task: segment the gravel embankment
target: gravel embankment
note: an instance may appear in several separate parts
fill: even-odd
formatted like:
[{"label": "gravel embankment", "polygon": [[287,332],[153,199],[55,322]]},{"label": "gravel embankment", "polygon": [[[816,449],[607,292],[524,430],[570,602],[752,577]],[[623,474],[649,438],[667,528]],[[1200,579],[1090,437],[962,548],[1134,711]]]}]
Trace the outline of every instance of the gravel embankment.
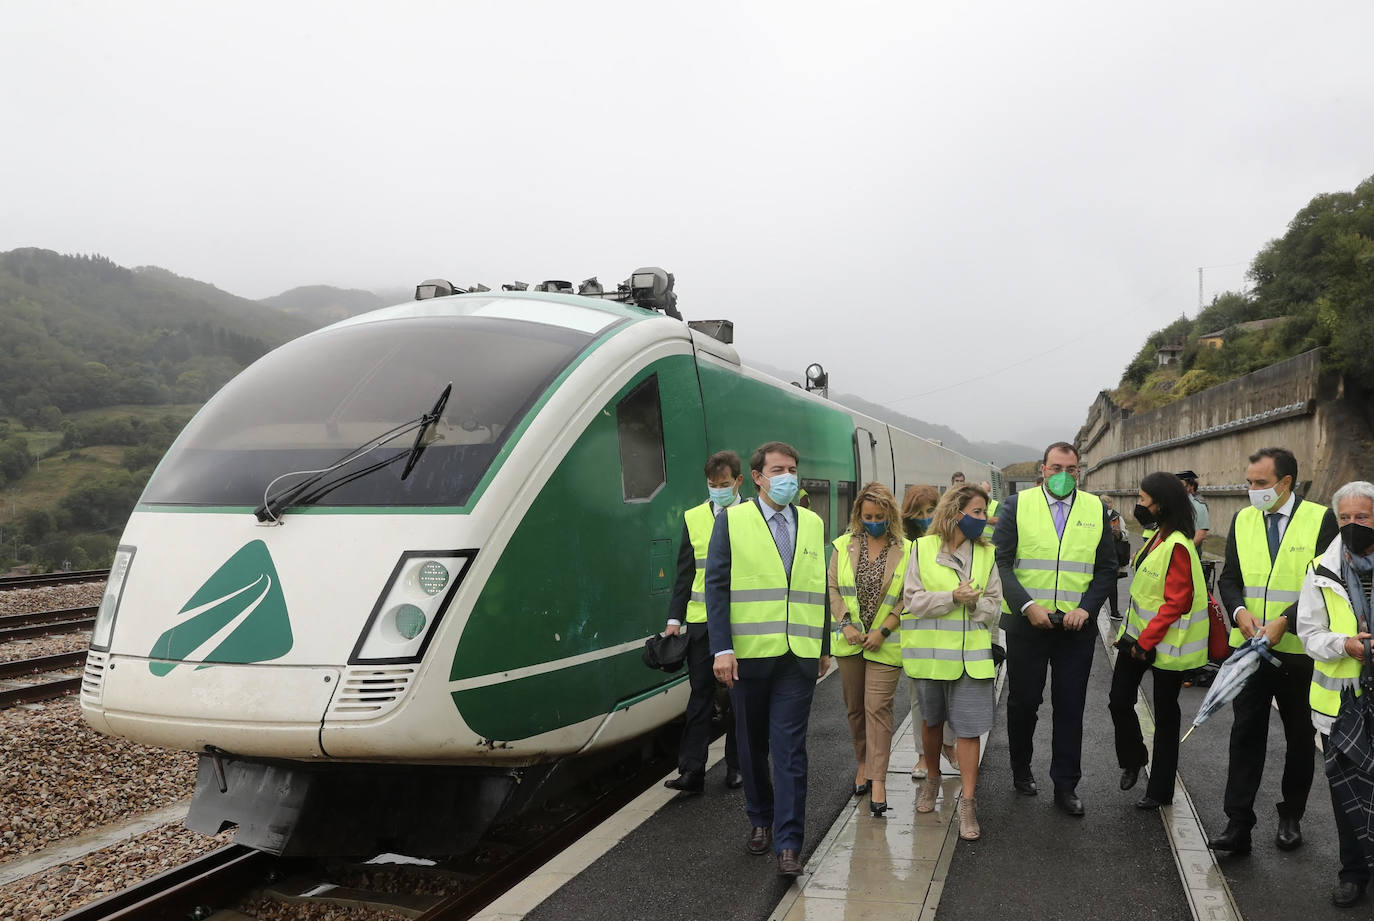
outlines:
[{"label": "gravel embankment", "polygon": [[211,838],[188,830],[176,823],[171,823],[86,855],[73,861],[0,887],[0,917],[3,921],[54,918],[83,905],[125,888],[231,842],[232,830]]},{"label": "gravel embankment", "polygon": [[193,791],[197,756],[183,752],[169,752],[93,732],[81,718],[77,700],[68,698],[33,709],[19,708],[0,711],[0,861],[36,851],[53,842],[118,820],[130,818],[182,799]]}]

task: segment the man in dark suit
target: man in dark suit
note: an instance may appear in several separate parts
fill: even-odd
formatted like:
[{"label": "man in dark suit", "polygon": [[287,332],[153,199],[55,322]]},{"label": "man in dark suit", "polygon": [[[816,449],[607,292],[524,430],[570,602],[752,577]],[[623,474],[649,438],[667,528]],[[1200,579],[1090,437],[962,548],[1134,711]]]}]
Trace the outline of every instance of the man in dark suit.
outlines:
[{"label": "man in dark suit", "polygon": [[[780,876],[794,878],[801,873],[800,851],[803,843],[807,776],[806,734],[816,682],[829,668],[830,623],[826,602],[824,530],[819,515],[794,505],[799,489],[796,450],[782,442],[769,442],[754,452],[750,466],[759,498],[733,506],[717,518],[709,544],[705,581],[708,630],[716,677],[732,689],[747,812],[752,827],[745,849],[756,856],[767,852],[771,841]],[[773,766],[771,777],[768,768],[770,748]]]},{"label": "man in dark suit", "polygon": [[1294,850],[1302,844],[1301,822],[1314,773],[1315,749],[1308,696],[1315,666],[1290,625],[1296,622],[1296,604],[1308,564],[1325,550],[1339,531],[1332,509],[1294,495],[1298,467],[1295,455],[1284,448],[1265,448],[1250,456],[1246,475],[1250,504],[1234,516],[1227,538],[1225,565],[1218,584],[1224,607],[1233,622],[1232,647],[1263,631],[1282,667],[1260,666],[1234,699],[1224,806],[1228,821],[1223,832],[1207,841],[1209,848],[1244,853],[1251,849],[1251,830],[1257,822],[1254,806],[1265,762],[1271,701],[1276,702],[1285,733],[1286,749],[1275,843],[1280,850]]},{"label": "man in dark suit", "polygon": [[1056,805],[1071,816],[1083,816],[1084,807],[1075,789],[1081,777],[1083,717],[1090,671],[1097,640],[1093,617],[1116,587],[1118,560],[1105,506],[1096,496],[1077,489],[1078,451],[1073,445],[1062,442],[1047,447],[1040,467],[1043,484],[1009,497],[1002,505],[993,539],[1004,595],[1002,625],[1007,635],[1007,728],[1014,789],[1023,795],[1035,796],[1039,789],[1032,772],[1033,737],[1046,680],[1050,672],[1053,715],[1052,753],[1049,774],[1054,785]]}]

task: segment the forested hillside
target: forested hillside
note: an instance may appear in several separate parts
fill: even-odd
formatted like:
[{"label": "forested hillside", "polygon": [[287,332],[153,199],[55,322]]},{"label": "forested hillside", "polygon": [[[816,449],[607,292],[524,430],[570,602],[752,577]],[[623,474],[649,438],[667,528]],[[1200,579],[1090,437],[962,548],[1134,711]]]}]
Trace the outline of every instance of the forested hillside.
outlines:
[{"label": "forested hillside", "polygon": [[78,568],[107,565],[122,526],[157,461],[200,403],[262,353],[318,324],[158,268],[124,268],[101,256],[62,255],[39,248],[0,253],[0,499],[0,572],[17,562],[47,569],[68,564]]},{"label": "forested hillside", "polygon": [[[1283,236],[1270,242],[1254,257],[1247,275],[1253,287],[1246,293],[1223,293],[1193,318],[1183,317],[1150,335],[1124,373],[1118,389],[1112,395],[1118,404],[1135,412],[1152,409],[1317,347],[1324,347],[1325,368],[1342,373],[1353,384],[1374,391],[1374,175],[1351,191],[1318,195],[1294,217]],[[1181,346],[1177,362],[1161,368],[1157,355],[1161,346]]]},{"label": "forested hillside", "polygon": [[203,402],[238,371],[272,347],[314,327],[261,304],[157,268],[126,269],[101,256],[69,256],[38,249],[22,249],[0,255],[0,416],[11,415],[26,427],[57,428],[65,414],[121,404],[153,405]]}]

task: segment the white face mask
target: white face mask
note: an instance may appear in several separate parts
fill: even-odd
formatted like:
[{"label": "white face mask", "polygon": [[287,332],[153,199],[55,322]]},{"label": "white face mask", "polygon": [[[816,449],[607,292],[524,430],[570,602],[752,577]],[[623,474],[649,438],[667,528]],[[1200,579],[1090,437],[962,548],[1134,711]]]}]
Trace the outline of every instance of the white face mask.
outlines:
[{"label": "white face mask", "polygon": [[1262,512],[1269,512],[1278,502],[1278,492],[1272,487],[1261,489],[1249,489],[1248,493],[1251,504]]}]

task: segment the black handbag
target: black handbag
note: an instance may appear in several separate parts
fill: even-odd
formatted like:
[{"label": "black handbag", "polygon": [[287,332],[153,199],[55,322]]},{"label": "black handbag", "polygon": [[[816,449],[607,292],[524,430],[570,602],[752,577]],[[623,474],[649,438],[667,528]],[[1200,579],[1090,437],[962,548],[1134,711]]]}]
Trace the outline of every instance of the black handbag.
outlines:
[{"label": "black handbag", "polygon": [[646,640],[642,654],[642,660],[646,666],[669,673],[679,671],[685,663],[688,650],[688,637],[684,631],[673,635],[659,634],[650,637]]}]

